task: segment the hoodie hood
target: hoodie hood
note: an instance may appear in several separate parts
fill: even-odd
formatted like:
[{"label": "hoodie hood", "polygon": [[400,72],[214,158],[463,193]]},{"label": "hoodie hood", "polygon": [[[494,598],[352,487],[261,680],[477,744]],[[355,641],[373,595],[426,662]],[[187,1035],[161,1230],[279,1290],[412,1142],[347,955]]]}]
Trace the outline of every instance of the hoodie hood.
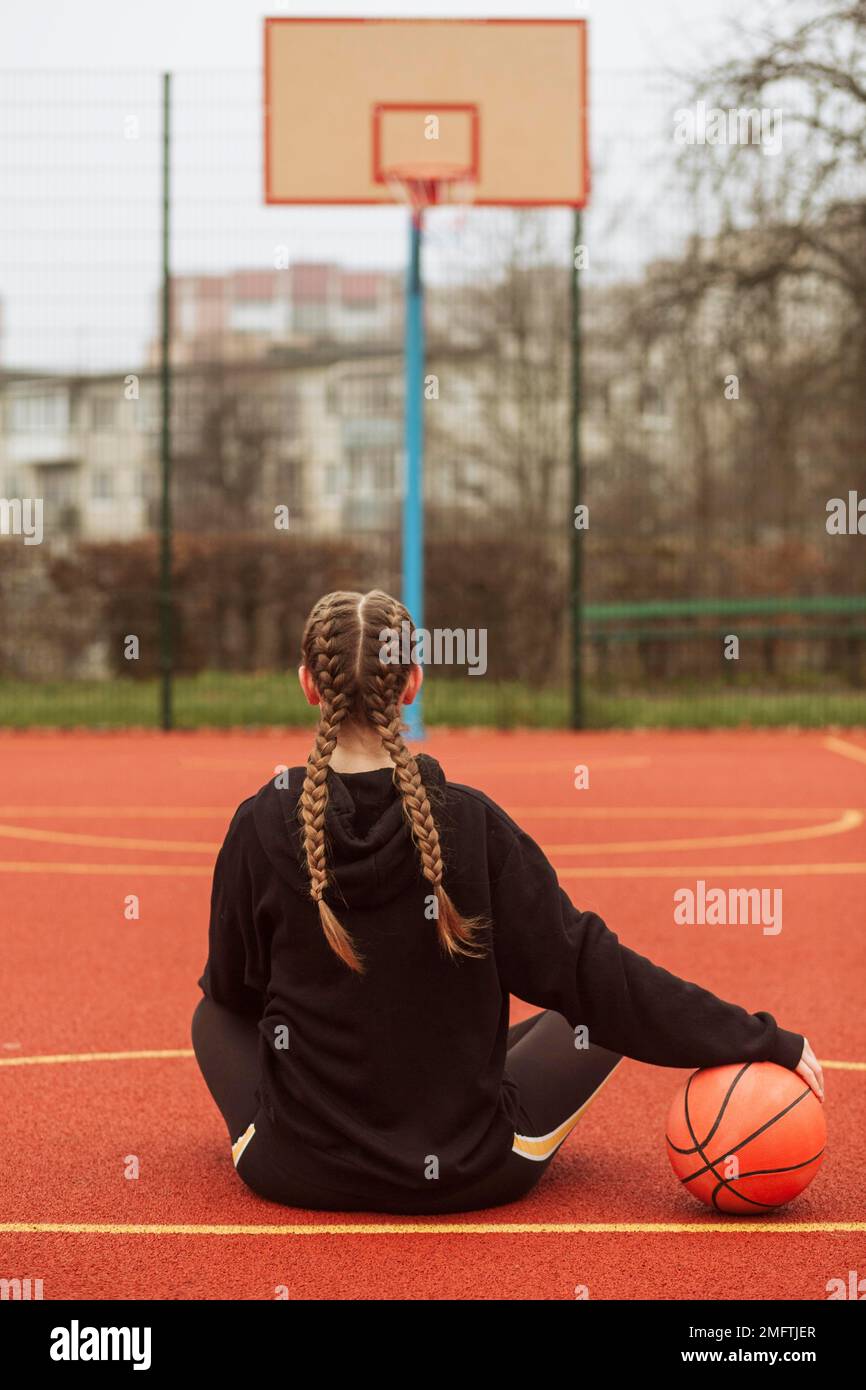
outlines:
[{"label": "hoodie hood", "polygon": [[[362,909],[375,907],[390,900],[421,875],[420,861],[393,777],[393,767],[343,775],[327,770],[328,797],[325,837],[330,886],[326,896],[331,905],[344,904]],[[297,809],[307,769],[298,766],[288,771],[288,786],[279,789],[271,780],[258,792],[254,802],[254,821],[259,840],[279,876],[304,898],[310,893]],[[438,762],[424,753],[416,759],[435,814],[443,799],[446,778]]]}]

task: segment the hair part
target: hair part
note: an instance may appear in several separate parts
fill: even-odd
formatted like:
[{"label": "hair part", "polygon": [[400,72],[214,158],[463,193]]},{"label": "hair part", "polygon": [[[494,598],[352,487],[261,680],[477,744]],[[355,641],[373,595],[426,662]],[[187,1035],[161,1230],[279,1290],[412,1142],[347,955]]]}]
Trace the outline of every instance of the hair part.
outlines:
[{"label": "hair part", "polygon": [[400,704],[411,664],[383,663],[380,658],[383,629],[399,631],[402,622],[412,622],[403,604],[380,590],[364,594],[345,591],[330,593],[318,601],[309,615],[302,639],[302,661],[312,674],[320,699],[320,714],[315,739],[308,761],[298,809],[311,892],[328,945],[354,972],[363,973],[364,965],[349,935],[324,897],[329,884],[325,840],[325,817],[328,799],[327,772],[343,723],[350,719],[375,728],[394,766],[394,778],[419,856],[423,875],[431,885],[436,902],[436,925],[439,944],[450,958],[482,955],[476,937],[485,924],[480,918],[464,918],[444,888],[444,870],[440,838],[418,764],[403,739]]}]

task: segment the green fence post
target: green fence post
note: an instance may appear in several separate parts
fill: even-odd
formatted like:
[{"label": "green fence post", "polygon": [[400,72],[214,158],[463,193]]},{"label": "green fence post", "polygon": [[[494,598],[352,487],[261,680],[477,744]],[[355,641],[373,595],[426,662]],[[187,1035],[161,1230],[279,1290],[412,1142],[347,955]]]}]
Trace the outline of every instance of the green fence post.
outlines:
[{"label": "green fence post", "polygon": [[171,344],[170,301],[170,275],[171,73],[163,73],[162,205],[162,294],[161,355],[161,440],[160,447],[161,481],[159,593],[161,701],[161,728],[167,732],[173,728],[173,606],[172,599],[171,422],[172,370],[170,351]]},{"label": "green fence post", "polygon": [[582,555],[582,531],[575,527],[575,510],[581,502],[582,480],[580,437],[581,392],[580,275],[578,264],[582,233],[582,215],[580,209],[574,211],[572,247],[570,335],[571,343],[570,397],[571,532],[570,555],[570,728],[583,729],[585,722],[584,693],[584,677],[582,655],[583,630]]}]

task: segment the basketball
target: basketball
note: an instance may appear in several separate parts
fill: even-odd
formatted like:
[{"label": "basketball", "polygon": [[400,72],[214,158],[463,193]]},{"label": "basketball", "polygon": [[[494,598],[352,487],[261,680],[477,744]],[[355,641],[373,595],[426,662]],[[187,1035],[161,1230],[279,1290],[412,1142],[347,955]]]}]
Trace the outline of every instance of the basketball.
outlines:
[{"label": "basketball", "polygon": [[693,1196],[718,1211],[741,1215],[760,1215],[789,1203],[809,1185],[821,1165],[827,1140],[823,1105],[799,1075],[772,1062],[720,1066],[694,1072],[674,1096],[667,1120],[666,1141],[669,1159],[679,1181]]}]

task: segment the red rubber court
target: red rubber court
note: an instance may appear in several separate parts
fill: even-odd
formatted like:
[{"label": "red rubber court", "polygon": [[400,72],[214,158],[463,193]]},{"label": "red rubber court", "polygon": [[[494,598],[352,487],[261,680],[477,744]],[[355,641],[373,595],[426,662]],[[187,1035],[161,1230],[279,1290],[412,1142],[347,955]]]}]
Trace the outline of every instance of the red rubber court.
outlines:
[{"label": "red rubber court", "polygon": [[[314,1213],[274,1206],[255,1197],[235,1177],[224,1128],[193,1062],[188,1029],[206,953],[210,869],[232,811],[282,765],[305,761],[307,732],[246,734],[4,735],[0,836],[5,987],[0,1042],[0,1096],[6,1133],[0,1190],[3,1277],[42,1278],[45,1299],[407,1298],[412,1299],[825,1299],[828,1281],[866,1272],[866,1040],[863,893],[866,882],[866,734],[814,732],[503,734],[434,733],[426,745],[452,780],[483,786],[544,847],[576,904],[597,910],[626,943],[675,972],[807,1035],[825,1069],[828,1145],[824,1165],[807,1193],[772,1219],[720,1218],[678,1188],[665,1155],[664,1126],[671,1095],[686,1073],[626,1061],[588,1108],[535,1193],[519,1204],[457,1217],[419,1219]],[[710,885],[783,889],[783,930],[773,937],[756,925],[679,927],[673,921],[673,892],[702,878]],[[578,763],[589,767],[589,789],[573,787]],[[532,1011],[514,1000],[514,1019]]]}]

